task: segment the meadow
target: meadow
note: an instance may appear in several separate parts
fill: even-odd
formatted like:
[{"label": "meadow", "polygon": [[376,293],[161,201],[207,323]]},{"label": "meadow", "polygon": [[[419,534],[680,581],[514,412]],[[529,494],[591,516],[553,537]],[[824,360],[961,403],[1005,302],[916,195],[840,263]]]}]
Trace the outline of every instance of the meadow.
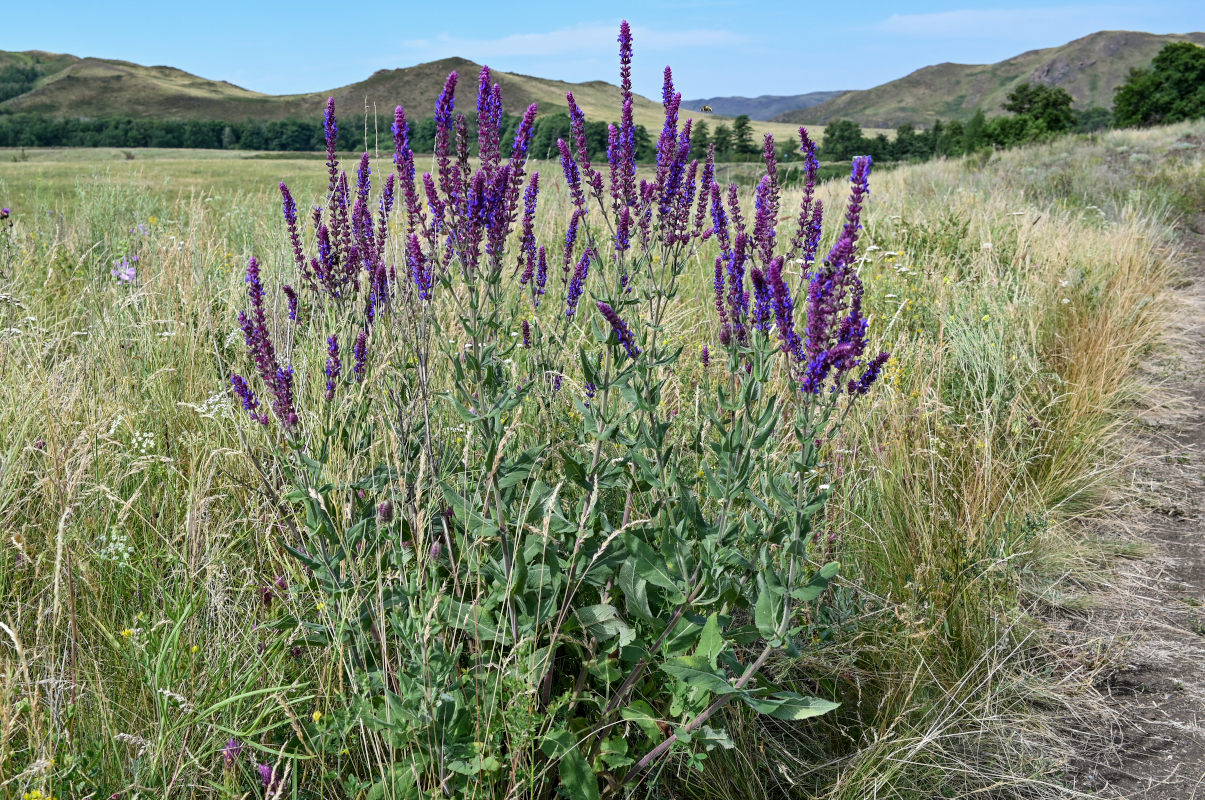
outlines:
[{"label": "meadow", "polygon": [[[640,494],[657,495],[656,475],[610,498],[573,472],[605,464],[617,445],[592,426],[632,392],[598,378],[666,354],[653,395],[631,399],[653,432],[701,485],[730,473],[701,447],[743,416],[736,390],[797,398],[788,369],[771,366],[777,345],[723,345],[714,292],[716,241],[700,241],[640,336],[644,354],[624,359],[622,329],[583,315],[564,323],[555,273],[543,311],[533,310],[513,256],[524,248],[515,234],[495,283],[481,283],[501,338],[542,325],[559,371],[526,383],[527,355],[513,344],[498,357],[498,413],[478,409],[492,376],[473,378],[463,342],[411,351],[419,319],[447,335],[466,318],[413,300],[373,332],[372,380],[355,381],[346,337],[337,398],[321,405],[331,362],[324,339],[292,332],[283,284],[297,279],[277,182],[285,181],[301,209],[329,202],[328,177],[320,159],[166,152],[105,161],[98,151],[33,151],[14,164],[0,152],[0,204],[13,210],[0,232],[0,794],[16,797],[528,797],[621,795],[626,773],[670,731],[678,740],[638,791],[670,798],[1068,796],[1061,781],[1077,748],[1108,745],[1066,733],[1097,712],[1094,678],[1114,656],[1106,642],[1066,642],[1047,621],[1107,579],[1110,564],[1130,547],[1093,535],[1087,524],[1125,496],[1126,435],[1144,392],[1136,367],[1161,345],[1176,273],[1173,226],[1205,198],[1202,124],[1061,138],[1048,144],[872,173],[857,261],[870,340],[891,355],[881,377],[812,456],[822,509],[781,551],[755,543],[736,548],[749,564],[841,567],[767,628],[759,595],[745,606],[720,575],[727,611],[702,612],[676,659],[698,658],[714,633],[730,655],[688,679],[675,661],[647,695],[593,751],[561,736],[551,719],[576,713],[582,686],[615,686],[629,667],[623,648],[647,635],[630,614],[580,619],[566,685],[544,698],[543,682],[499,668],[488,708],[479,695],[457,749],[433,767],[410,716],[379,707],[381,696],[406,697],[374,620],[427,645],[440,640],[443,596],[467,600],[452,553],[504,589],[495,609],[504,628],[517,580],[489,566],[504,518],[548,542],[568,515],[552,511],[562,495],[609,536],[643,523]],[[287,423],[252,421],[231,389],[231,373],[251,375],[238,312],[248,310],[248,259],[261,267],[271,330],[290,356],[308,449],[296,447]],[[577,204],[556,163],[530,163],[544,180],[532,235],[555,251]],[[443,497],[423,496],[433,464],[409,450],[422,436],[404,397],[418,397],[459,459],[442,475]],[[737,685],[731,665],[753,660],[739,631],[756,616],[755,634],[780,643],[759,662],[758,695],[717,708],[702,728],[687,723]],[[334,442],[319,469],[345,504],[325,522],[293,484],[294,452],[317,454],[320,441]],[[492,532],[481,549],[423,538],[432,508]],[[803,443],[783,430],[761,440],[746,469],[792,472]],[[539,469],[562,476],[538,492],[531,461],[510,482],[474,472],[474,463],[537,450]],[[305,319],[336,328],[356,313],[332,301],[303,301]],[[513,515],[475,512],[475,490],[493,480],[486,506],[528,486]],[[816,188],[832,220],[840,218],[851,182],[833,179]],[[483,661],[507,637],[478,630],[455,634]],[[407,230],[398,211],[383,261],[404,266]],[[325,531],[342,567],[315,559],[304,532]],[[668,603],[690,572],[670,569],[651,596]],[[803,308],[808,280],[792,262],[783,271]],[[782,191],[783,219],[793,217],[802,189]],[[590,585],[602,615],[613,584]],[[716,167],[721,182],[749,166]],[[749,506],[742,519],[779,519]],[[401,487],[378,507],[383,485]],[[821,251],[837,242],[830,224]]]}]

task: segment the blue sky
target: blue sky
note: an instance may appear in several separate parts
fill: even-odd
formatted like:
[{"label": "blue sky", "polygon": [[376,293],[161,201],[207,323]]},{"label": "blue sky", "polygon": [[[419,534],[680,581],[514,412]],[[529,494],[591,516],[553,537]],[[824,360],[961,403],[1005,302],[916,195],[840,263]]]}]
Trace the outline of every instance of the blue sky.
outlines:
[{"label": "blue sky", "polygon": [[1205,2],[1197,0],[1121,3],[1002,2],[974,5],[965,0],[922,3],[848,2],[730,2],[726,0],[646,0],[608,5],[547,0],[528,2],[377,2],[338,3],[212,0],[152,3],[59,1],[5,3],[0,50],[38,49],[167,65],[268,93],[318,91],[360,80],[374,71],[458,55],[505,70],[575,81],[616,78],[615,35],[619,19],[627,17],[635,29],[635,88],[645,95],[657,96],[662,66],[673,65],[678,87],[686,97],[801,93],[814,90],[867,88],[939,61],[989,63],[1032,49],[1053,46],[1101,29],[1129,29],[1161,33],[1205,30]]}]

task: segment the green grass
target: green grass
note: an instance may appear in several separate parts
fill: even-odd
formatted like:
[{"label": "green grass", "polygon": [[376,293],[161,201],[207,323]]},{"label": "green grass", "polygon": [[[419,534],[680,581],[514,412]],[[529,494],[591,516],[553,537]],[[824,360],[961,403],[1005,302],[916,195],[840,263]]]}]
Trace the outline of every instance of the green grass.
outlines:
[{"label": "green grass", "polygon": [[[1199,149],[1176,146],[1205,132],[1201,125],[1071,138],[990,158],[902,167],[873,179],[864,274],[874,337],[896,353],[878,393],[850,422],[832,460],[839,489],[818,554],[843,562],[842,583],[816,612],[802,657],[773,664],[774,679],[801,691],[841,697],[838,713],[793,724],[731,713],[725,723],[739,748],[711,753],[702,772],[671,764],[658,792],[692,798],[1054,796],[1071,750],[1058,718],[1091,711],[1092,647],[1068,649],[1054,662],[1041,612],[1067,581],[1105,580],[1106,548],[1076,536],[1073,523],[1102,510],[1107,489],[1120,483],[1128,405],[1139,390],[1133,367],[1157,343],[1172,271],[1164,249],[1175,217],[1194,209],[1205,174]],[[235,798],[259,785],[248,769],[223,773],[218,750],[232,734],[257,743],[257,733],[340,708],[342,676],[337,653],[257,651],[273,614],[256,591],[281,573],[301,579],[278,543],[281,520],[259,491],[222,378],[222,362],[240,358],[234,319],[243,302],[242,264],[254,253],[274,284],[288,263],[275,181],[288,180],[302,208],[314,201],[326,180],[314,159],[199,158],[137,152],[134,159],[94,161],[89,150],[0,164],[0,205],[14,208],[16,225],[0,237],[0,531],[0,793],[12,797],[35,788],[59,797],[132,789],[144,796]],[[709,270],[700,264],[669,317],[669,335],[693,351],[714,339]],[[341,776],[381,769],[381,755],[356,750],[296,767],[310,796],[342,796]],[[688,414],[697,398],[698,367],[690,366],[664,392],[668,402]],[[135,248],[141,256],[138,287],[118,286],[109,274],[112,261]],[[528,436],[569,420],[568,407],[526,412]],[[564,223],[564,191],[552,184],[543,233],[554,236]],[[844,185],[836,181],[822,188],[827,208],[838,209]]]}]

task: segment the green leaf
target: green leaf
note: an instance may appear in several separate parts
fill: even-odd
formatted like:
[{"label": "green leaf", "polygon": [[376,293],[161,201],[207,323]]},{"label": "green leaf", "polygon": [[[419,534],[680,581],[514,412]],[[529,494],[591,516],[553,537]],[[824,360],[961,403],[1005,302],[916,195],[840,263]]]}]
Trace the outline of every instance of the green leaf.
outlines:
[{"label": "green leaf", "polygon": [[825,590],[839,569],[839,562],[829,562],[816,572],[810,581],[802,587],[791,591],[792,598],[800,602],[810,602],[820,596]]},{"label": "green leaf", "polygon": [[[673,592],[675,597],[684,599],[673,576],[669,571],[664,559],[659,556],[651,547],[639,538],[630,535],[625,537],[625,541],[629,549],[636,557],[634,568],[637,574],[651,584]],[[673,602],[681,602],[681,599],[674,599]]]},{"label": "green leaf", "polygon": [[699,655],[673,657],[668,659],[661,666],[662,671],[684,682],[687,686],[704,689],[717,694],[726,694],[738,691],[728,683],[721,672],[710,664],[707,658]]},{"label": "green leaf", "polygon": [[558,761],[562,787],[571,800],[599,800],[599,792],[597,780],[589,765],[577,748],[575,739],[572,733],[562,728],[548,733],[541,746],[544,753],[551,759]]},{"label": "green leaf", "polygon": [[801,720],[821,715],[838,708],[841,704],[820,698],[801,695],[790,692],[778,692],[766,697],[759,698],[742,692],[740,697],[748,705],[759,712],[780,720]]},{"label": "green leaf", "polygon": [[635,763],[635,759],[628,755],[628,743],[622,736],[615,736],[603,740],[600,747],[600,756],[609,769],[615,769]]},{"label": "green leaf", "polygon": [[416,771],[409,765],[394,764],[390,766],[386,778],[372,785],[364,796],[366,800],[384,800],[388,798],[395,798],[399,800],[416,800],[420,795],[419,791],[414,782]]},{"label": "green leaf", "polygon": [[734,749],[736,745],[723,730],[713,728],[707,725],[703,725],[693,732],[693,738],[696,743],[701,743],[708,752],[718,747],[724,749]]},{"label": "green leaf", "polygon": [[762,575],[758,575],[758,581],[759,591],[755,606],[755,623],[760,634],[767,639],[773,640],[778,637],[778,629],[780,618],[776,594],[780,595],[780,589],[778,593],[766,581]]},{"label": "green leaf", "polygon": [[635,631],[619,617],[617,609],[610,605],[594,605],[578,609],[576,615],[583,628],[602,642],[618,637],[620,648],[629,644],[635,639]]},{"label": "green leaf", "polygon": [[648,622],[652,622],[654,617],[649,605],[647,590],[647,581],[636,575],[634,559],[625,559],[620,568],[617,579],[617,583],[623,595],[626,609],[630,615],[635,615]]},{"label": "green leaf", "polygon": [[646,701],[640,700],[634,700],[626,707],[621,709],[621,716],[626,720],[633,722],[653,741],[659,741],[661,737],[661,732],[654,715],[652,709]]},{"label": "green leaf", "polygon": [[708,618],[704,626],[697,646],[696,655],[706,658],[712,668],[716,668],[719,654],[723,651],[725,644],[722,631],[718,619],[718,613],[713,613]]}]

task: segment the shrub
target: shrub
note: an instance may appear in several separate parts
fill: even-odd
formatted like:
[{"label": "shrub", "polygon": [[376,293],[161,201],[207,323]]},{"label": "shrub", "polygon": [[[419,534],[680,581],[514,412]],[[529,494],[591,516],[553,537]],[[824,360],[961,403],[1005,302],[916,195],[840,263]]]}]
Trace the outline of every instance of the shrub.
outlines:
[{"label": "shrub", "polygon": [[[666,68],[655,173],[638,177],[631,88],[631,35],[625,22],[619,32],[623,102],[618,125],[608,126],[608,177],[591,163],[584,116],[569,93],[570,137],[555,142],[572,216],[552,241],[538,204],[547,184],[526,163],[537,108],[528,108],[503,158],[500,91],[484,67],[478,82],[476,163],[471,161],[467,118],[454,112],[454,71],[436,103],[435,172],[417,176],[405,111],[396,110],[394,166],[374,198],[368,153],[361,158],[353,184],[339,168],[334,102],[327,105],[328,195],[312,213],[312,244],[304,241],[296,202],[282,183],[283,210],[297,281],[282,287],[285,310],[277,317],[255,258],[247,269],[248,308],[239,316],[255,377],[231,376],[233,390],[263,435],[250,450],[290,532],[284,545],[296,557],[313,612],[274,620],[278,648],[320,648],[337,654],[341,707],[314,721],[281,726],[255,744],[287,760],[347,749],[359,754],[344,766],[350,781],[373,785],[372,796],[548,796],[556,784],[575,799],[617,795],[649,779],[671,750],[699,763],[712,748],[732,746],[713,715],[734,701],[779,719],[801,720],[836,708],[836,700],[781,691],[758,673],[771,654],[802,648],[800,608],[821,598],[838,565],[814,563],[809,552],[830,491],[822,456],[852,404],[875,383],[888,354],[869,357],[856,253],[871,159],[854,159],[849,209],[831,252],[817,261],[823,209],[813,195],[818,167],[814,145],[801,127],[806,179],[795,234],[784,247],[776,232],[781,203],[774,143],[767,135],[751,228],[745,223],[737,187],[716,184],[712,156],[690,161],[692,121],[677,121],[681,99]],[[682,276],[703,259],[714,268],[717,347],[686,357],[672,334]],[[697,382],[696,414],[675,413],[684,375]],[[808,283],[792,293],[787,265],[802,265]],[[274,788],[286,773],[267,764],[264,785]],[[806,298],[807,316],[795,315],[796,297]]]}]

